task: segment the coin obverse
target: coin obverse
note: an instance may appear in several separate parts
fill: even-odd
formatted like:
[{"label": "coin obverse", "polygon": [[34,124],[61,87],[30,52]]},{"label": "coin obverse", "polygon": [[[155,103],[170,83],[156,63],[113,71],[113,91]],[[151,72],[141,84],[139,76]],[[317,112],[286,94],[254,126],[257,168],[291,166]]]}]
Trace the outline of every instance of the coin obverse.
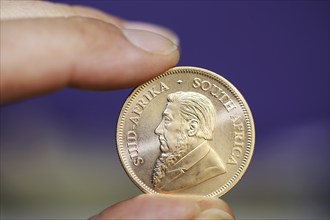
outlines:
[{"label": "coin obverse", "polygon": [[121,111],[117,127],[117,146],[119,155],[124,168],[131,179],[144,193],[165,194],[185,194],[200,195],[209,197],[220,196],[229,191],[240,179],[248,167],[253,153],[255,138],[255,132],[252,114],[245,100],[238,90],[228,81],[217,74],[205,69],[194,67],[175,67],[155,78],[136,88],[127,99]]}]

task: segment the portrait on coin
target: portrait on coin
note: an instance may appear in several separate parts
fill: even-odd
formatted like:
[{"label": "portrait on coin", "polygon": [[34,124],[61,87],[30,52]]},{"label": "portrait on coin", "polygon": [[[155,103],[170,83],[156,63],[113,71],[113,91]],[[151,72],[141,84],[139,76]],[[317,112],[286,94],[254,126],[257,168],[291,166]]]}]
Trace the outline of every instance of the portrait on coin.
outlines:
[{"label": "portrait on coin", "polygon": [[151,181],[154,189],[160,192],[167,192],[178,191],[190,188],[222,174],[226,172],[225,165],[215,150],[211,147],[209,142],[213,139],[213,135],[216,122],[216,111],[211,101],[204,95],[194,92],[184,92],[180,91],[167,95],[167,104],[162,114],[162,119],[154,132],[158,136],[160,144],[160,154],[155,163]]}]

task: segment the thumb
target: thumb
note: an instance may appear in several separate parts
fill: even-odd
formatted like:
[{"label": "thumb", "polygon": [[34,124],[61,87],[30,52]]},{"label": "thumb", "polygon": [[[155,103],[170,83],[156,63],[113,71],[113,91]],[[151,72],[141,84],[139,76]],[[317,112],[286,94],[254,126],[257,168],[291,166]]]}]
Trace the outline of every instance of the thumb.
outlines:
[{"label": "thumb", "polygon": [[121,29],[114,25],[97,19],[80,17],[69,17],[67,18],[47,18],[17,19],[1,21],[1,65],[0,98],[2,103],[47,93],[69,86],[86,89],[101,90],[115,89],[134,86],[146,81],[178,63],[179,55],[177,45],[163,36],[149,31],[134,29]]},{"label": "thumb", "polygon": [[230,220],[234,219],[232,211],[228,205],[220,199],[216,199],[196,196],[185,196],[163,195],[157,195],[145,194],[117,204],[105,210],[101,213],[91,218],[91,220],[114,219],[197,219],[223,219]]}]

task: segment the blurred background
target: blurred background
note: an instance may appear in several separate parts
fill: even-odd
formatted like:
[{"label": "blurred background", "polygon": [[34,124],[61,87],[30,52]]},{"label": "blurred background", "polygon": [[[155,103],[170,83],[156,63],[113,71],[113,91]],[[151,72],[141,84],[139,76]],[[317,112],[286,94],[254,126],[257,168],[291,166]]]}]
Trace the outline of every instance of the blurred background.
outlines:
[{"label": "blurred background", "polygon": [[[253,159],[248,170],[239,183],[223,197],[232,207],[238,219],[329,219],[329,77],[329,1],[105,1],[72,1],[64,0],[59,2],[91,6],[125,19],[149,22],[165,26],[176,32],[181,41],[181,59],[178,65],[187,65],[205,68],[220,74],[233,83],[245,97],[253,113],[256,127],[256,145]],[[118,202],[142,193],[130,180],[122,167],[117,155],[115,136],[117,119],[122,106],[131,89],[105,92],[80,91],[73,89],[66,89],[49,95],[1,107],[1,219],[85,219]]]}]

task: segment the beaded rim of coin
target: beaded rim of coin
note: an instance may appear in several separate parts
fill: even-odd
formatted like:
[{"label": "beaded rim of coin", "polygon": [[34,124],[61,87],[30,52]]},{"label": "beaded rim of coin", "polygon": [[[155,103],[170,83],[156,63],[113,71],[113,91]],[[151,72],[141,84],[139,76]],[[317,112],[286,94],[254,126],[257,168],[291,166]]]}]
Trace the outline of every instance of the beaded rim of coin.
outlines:
[{"label": "beaded rim of coin", "polygon": [[134,89],[128,97],[123,106],[118,119],[116,139],[117,139],[117,150],[124,169],[132,181],[145,193],[160,194],[160,193],[146,185],[136,174],[129,163],[125,154],[124,139],[124,129],[127,112],[131,107],[132,103],[143,90],[146,87],[155,81],[167,76],[175,74],[196,74],[206,76],[219,83],[231,93],[238,102],[243,112],[247,128],[247,138],[246,149],[241,163],[237,171],[226,183],[216,190],[204,196],[209,197],[222,196],[235,186],[239,181],[247,169],[250,163],[253,154],[255,142],[255,129],[253,117],[250,109],[246,101],[236,87],[223,77],[209,70],[197,67],[187,66],[181,66],[172,68],[158,76],[143,84]]}]

